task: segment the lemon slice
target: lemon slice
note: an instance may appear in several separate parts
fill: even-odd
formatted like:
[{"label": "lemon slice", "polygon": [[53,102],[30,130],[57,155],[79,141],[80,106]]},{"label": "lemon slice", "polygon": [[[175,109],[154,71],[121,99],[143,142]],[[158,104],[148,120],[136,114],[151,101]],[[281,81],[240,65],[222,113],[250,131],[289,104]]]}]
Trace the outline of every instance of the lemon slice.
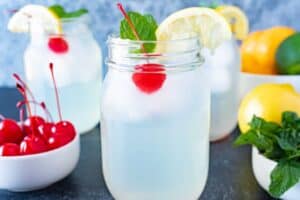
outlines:
[{"label": "lemon slice", "polygon": [[245,13],[239,8],[234,6],[224,5],[225,6],[220,6],[216,8],[217,13],[218,12],[227,20],[231,27],[231,29],[237,39],[242,40],[248,35],[249,31],[249,24],[248,19]]},{"label": "lemon slice", "polygon": [[223,17],[213,9],[200,7],[194,7],[190,8],[184,9],[174,13],[165,19],[159,26],[156,32],[157,40],[168,40],[183,39],[198,36],[202,44],[206,47],[210,49],[214,49],[226,40],[230,39],[232,35],[229,24],[227,22],[224,17]]},{"label": "lemon slice", "polygon": [[28,33],[30,30],[30,26],[31,20],[33,20],[39,23],[42,25],[44,30],[49,33],[60,34],[62,31],[61,21],[57,15],[51,11],[46,7],[39,5],[35,5],[31,4],[33,5],[27,5],[22,8],[13,15],[10,19],[8,23],[8,30],[12,32],[21,33]]}]

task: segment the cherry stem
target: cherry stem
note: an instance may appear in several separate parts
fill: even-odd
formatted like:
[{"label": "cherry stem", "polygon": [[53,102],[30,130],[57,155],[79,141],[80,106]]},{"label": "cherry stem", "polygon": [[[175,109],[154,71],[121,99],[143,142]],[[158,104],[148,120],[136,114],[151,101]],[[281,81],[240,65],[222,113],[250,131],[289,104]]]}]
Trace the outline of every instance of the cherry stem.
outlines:
[{"label": "cherry stem", "polygon": [[[35,101],[36,101],[34,96],[33,93],[25,82],[25,81],[22,80],[18,74],[14,73],[13,72],[13,76],[16,80],[18,84],[19,83],[24,89],[24,91],[27,91],[30,96],[34,102]],[[34,113],[36,113],[36,107],[34,107],[35,109],[34,108]]]},{"label": "cherry stem", "polygon": [[[127,14],[121,3],[117,3],[117,6],[118,8],[121,12],[125,18],[129,25],[131,29],[137,40],[141,41],[140,37],[139,36],[135,27],[130,18]],[[141,44],[142,51],[146,54],[147,53],[145,48],[144,45],[145,44]]]},{"label": "cherry stem", "polygon": [[18,74],[14,73],[13,76],[20,84],[21,86],[22,84],[23,88],[25,88],[27,92],[28,92],[34,102],[35,100],[33,93],[30,89],[25,82],[25,81],[22,80]]},{"label": "cherry stem", "polygon": [[23,86],[18,83],[17,82],[16,86],[18,90],[22,95],[26,103],[26,105],[28,109],[29,117],[33,116],[32,115],[31,108],[28,102],[29,102],[28,99],[26,91]]},{"label": "cherry stem", "polygon": [[47,108],[45,103],[43,102],[41,102],[40,105],[44,110],[47,114],[51,122],[55,122],[54,121],[50,112]]},{"label": "cherry stem", "polygon": [[54,74],[53,65],[52,61],[50,64],[49,62],[49,66],[51,73],[52,79],[55,91],[56,100],[58,112],[60,120],[61,122],[62,120],[62,116],[60,104],[58,92],[57,86]]},{"label": "cherry stem", "polygon": [[24,110],[22,107],[19,111],[19,116],[21,125],[23,128],[24,120]]},{"label": "cherry stem", "polygon": [[21,101],[17,102],[17,106],[16,104],[17,108],[18,108],[22,107],[24,104],[29,103],[40,106],[44,111],[47,117],[48,117],[48,121],[54,122],[53,121],[53,119],[51,114],[47,108],[45,103],[43,102],[39,103],[35,101],[30,101],[26,102],[24,101]]}]

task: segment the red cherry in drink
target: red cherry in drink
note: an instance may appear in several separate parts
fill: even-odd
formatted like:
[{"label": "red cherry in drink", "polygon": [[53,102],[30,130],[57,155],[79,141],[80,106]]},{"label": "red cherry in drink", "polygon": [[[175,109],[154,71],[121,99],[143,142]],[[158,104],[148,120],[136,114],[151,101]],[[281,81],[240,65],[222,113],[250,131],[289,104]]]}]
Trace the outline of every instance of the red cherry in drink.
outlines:
[{"label": "red cherry in drink", "polygon": [[66,40],[61,36],[54,36],[56,37],[51,37],[48,42],[48,46],[53,52],[58,53],[66,53],[68,51],[69,47],[69,46]]},{"label": "red cherry in drink", "polygon": [[20,155],[20,146],[18,144],[12,143],[7,143],[3,144],[0,148],[0,156],[15,156]]},{"label": "red cherry in drink", "polygon": [[132,77],[132,79],[136,86],[143,92],[149,94],[155,92],[161,88],[166,78],[165,70],[163,66],[164,65],[147,63],[147,64],[138,65],[135,67],[135,71]]},{"label": "red cherry in drink", "polygon": [[54,132],[51,130],[55,128],[55,124],[53,123],[45,122],[47,123],[41,124],[38,128],[38,132],[41,137],[46,141],[48,141],[48,139],[52,136],[52,132]]},{"label": "red cherry in drink", "polygon": [[44,152],[49,150],[48,146],[44,139],[40,136],[33,135],[29,136],[26,136],[23,140],[20,145],[20,153],[24,155],[35,154]]},{"label": "red cherry in drink", "polygon": [[45,123],[45,121],[42,117],[38,116],[32,116],[28,118],[24,121],[23,126],[23,130],[26,135],[28,135],[28,136],[33,134],[34,135],[38,133],[38,127],[43,124]]},{"label": "red cherry in drink", "polygon": [[54,149],[65,145],[72,141],[75,138],[76,132],[74,127],[73,124],[67,121],[60,121],[54,126],[56,127],[52,129],[52,135],[48,140],[48,142],[50,149]]},{"label": "red cherry in drink", "polygon": [[23,138],[23,134],[21,129],[17,123],[17,122],[11,119],[4,119],[4,120],[0,122],[0,145],[4,144],[5,143],[19,143],[21,142]]}]

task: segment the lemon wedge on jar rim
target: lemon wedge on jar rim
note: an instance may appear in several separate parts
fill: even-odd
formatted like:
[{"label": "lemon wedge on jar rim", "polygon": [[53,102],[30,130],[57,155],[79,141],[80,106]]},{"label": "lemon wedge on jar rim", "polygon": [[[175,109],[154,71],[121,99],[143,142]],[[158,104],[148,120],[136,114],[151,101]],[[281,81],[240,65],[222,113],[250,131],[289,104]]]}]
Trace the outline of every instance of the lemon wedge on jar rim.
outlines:
[{"label": "lemon wedge on jar rim", "polygon": [[30,26],[31,20],[33,20],[39,23],[43,26],[43,28],[47,33],[58,34],[62,33],[62,27],[60,19],[56,14],[46,7],[40,5],[36,5],[30,4],[32,5],[27,5],[23,7],[14,14],[10,19],[8,23],[8,30],[12,32],[21,33],[28,33],[30,30]]},{"label": "lemon wedge on jar rim", "polygon": [[218,6],[215,10],[223,16],[227,21],[230,25],[233,33],[237,39],[241,40],[245,39],[249,32],[249,22],[247,17],[245,13],[239,8],[235,6],[225,5],[221,5],[223,6]]},{"label": "lemon wedge on jar rim", "polygon": [[163,21],[159,26],[156,32],[157,40],[169,40],[184,39],[193,37],[198,36],[200,41],[205,48],[214,49],[224,42],[232,37],[232,34],[230,26],[224,17],[214,10],[215,9],[200,7],[193,7],[191,8],[187,8],[176,12],[172,14]]}]

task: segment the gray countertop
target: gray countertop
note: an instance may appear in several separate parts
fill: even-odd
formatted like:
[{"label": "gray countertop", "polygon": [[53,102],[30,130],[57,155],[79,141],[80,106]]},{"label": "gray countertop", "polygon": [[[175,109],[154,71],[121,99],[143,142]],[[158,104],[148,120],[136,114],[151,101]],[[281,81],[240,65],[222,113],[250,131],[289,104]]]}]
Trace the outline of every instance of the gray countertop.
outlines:
[{"label": "gray countertop", "polygon": [[[229,138],[218,143],[211,144],[210,149],[210,165],[208,181],[205,189],[199,200],[266,200],[271,199],[268,194],[261,189],[257,183],[253,175],[251,165],[251,156],[249,147],[233,148],[232,143],[234,139],[239,133],[236,129]],[[94,129],[81,137],[81,154],[79,164],[70,176],[59,182],[45,189],[39,191],[23,193],[14,193],[0,190],[0,200],[59,200],[77,199],[92,200],[113,200],[105,185],[101,168],[101,159],[100,132],[99,125]],[[18,113],[15,107],[15,102],[21,98],[18,94],[15,89],[5,88],[0,88],[0,113],[8,117],[14,118],[18,118]]]}]

